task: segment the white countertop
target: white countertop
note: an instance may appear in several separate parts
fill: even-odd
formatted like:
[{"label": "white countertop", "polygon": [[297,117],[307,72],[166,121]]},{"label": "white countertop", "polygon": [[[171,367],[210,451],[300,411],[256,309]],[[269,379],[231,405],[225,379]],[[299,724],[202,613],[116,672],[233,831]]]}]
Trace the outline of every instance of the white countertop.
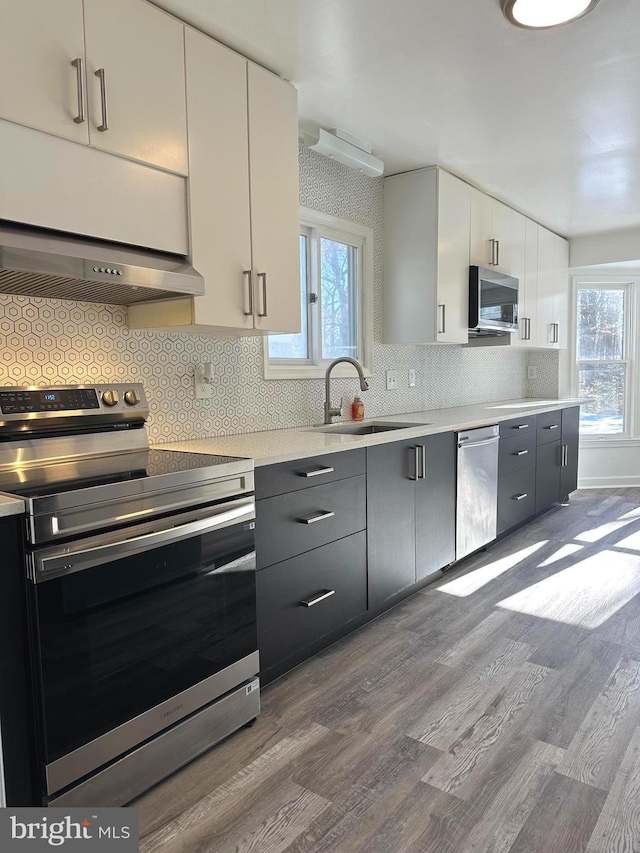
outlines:
[{"label": "white countertop", "polygon": [[23,500],[7,495],[0,493],[0,517],[4,517],[14,515],[19,515],[24,513],[26,508]]},{"label": "white countertop", "polygon": [[155,448],[186,452],[252,458],[256,467],[308,457],[375,445],[443,432],[460,430],[494,424],[525,414],[535,414],[562,409],[585,402],[577,397],[560,400],[524,399],[387,416],[365,420],[357,423],[349,422],[345,426],[381,422],[404,423],[415,425],[410,428],[362,436],[324,432],[322,427],[300,427],[158,444]]}]

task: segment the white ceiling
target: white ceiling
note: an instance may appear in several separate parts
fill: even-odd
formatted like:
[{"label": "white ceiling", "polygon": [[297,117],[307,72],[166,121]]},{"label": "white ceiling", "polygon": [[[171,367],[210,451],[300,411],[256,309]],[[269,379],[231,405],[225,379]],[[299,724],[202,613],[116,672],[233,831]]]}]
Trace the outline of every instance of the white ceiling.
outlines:
[{"label": "white ceiling", "polygon": [[562,29],[533,32],[512,27],[502,17],[499,0],[210,0],[156,0],[162,6],[295,82],[299,90],[301,122],[343,129],[373,144],[375,154],[385,160],[387,174],[432,164],[442,165],[566,236],[640,225],[640,0],[602,0],[592,14]]}]

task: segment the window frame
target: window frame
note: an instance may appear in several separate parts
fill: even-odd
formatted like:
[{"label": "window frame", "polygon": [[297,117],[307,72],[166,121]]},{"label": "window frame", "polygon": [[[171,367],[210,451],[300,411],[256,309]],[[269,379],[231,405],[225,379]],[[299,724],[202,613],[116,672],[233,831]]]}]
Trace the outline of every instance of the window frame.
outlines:
[{"label": "window frame", "polygon": [[[640,280],[632,276],[598,276],[576,275],[573,279],[572,307],[573,311],[572,360],[572,384],[577,397],[579,393],[579,370],[581,364],[609,365],[625,365],[625,403],[623,417],[624,431],[619,433],[580,433],[580,442],[598,444],[608,443],[612,445],[633,441],[640,437],[637,422],[638,403],[635,384],[636,364],[636,356],[638,348],[638,331],[640,322],[638,292]],[[624,350],[622,359],[578,359],[578,332],[577,311],[579,290],[625,290],[624,345]]]},{"label": "window frame", "polygon": [[[308,235],[307,252],[308,298],[312,292],[317,294],[317,301],[307,298],[309,359],[287,359],[271,360],[269,356],[269,335],[265,335],[263,341],[263,356],[264,378],[270,380],[324,378],[326,369],[333,359],[320,359],[322,294],[320,284],[320,242],[323,237],[357,247],[358,254],[359,287],[358,292],[358,358],[366,376],[371,378],[373,367],[373,297],[374,234],[373,229],[307,208],[300,207],[300,234]],[[347,377],[354,376],[353,366],[340,364],[331,375]]]}]

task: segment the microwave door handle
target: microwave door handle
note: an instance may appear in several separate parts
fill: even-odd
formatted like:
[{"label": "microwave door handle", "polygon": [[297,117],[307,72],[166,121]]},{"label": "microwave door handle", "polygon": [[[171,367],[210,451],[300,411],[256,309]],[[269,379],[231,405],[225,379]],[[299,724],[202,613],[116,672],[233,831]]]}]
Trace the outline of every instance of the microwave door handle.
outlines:
[{"label": "microwave door handle", "polygon": [[[33,580],[37,583],[98,566],[150,550],[156,547],[172,544],[202,534],[225,528],[255,518],[255,507],[253,498],[218,512],[214,515],[164,530],[136,536],[124,541],[93,546],[87,549],[40,557],[34,554],[35,568]],[[123,536],[128,532],[124,529]]]}]

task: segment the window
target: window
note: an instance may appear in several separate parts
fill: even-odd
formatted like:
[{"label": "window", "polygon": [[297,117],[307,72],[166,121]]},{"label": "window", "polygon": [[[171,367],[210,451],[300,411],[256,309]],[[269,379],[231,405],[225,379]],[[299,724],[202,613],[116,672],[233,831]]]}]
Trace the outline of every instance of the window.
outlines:
[{"label": "window", "polygon": [[577,287],[576,349],[577,359],[578,389],[580,397],[591,397],[594,401],[581,407],[581,434],[589,436],[620,436],[630,433],[630,315],[631,288],[629,284],[587,284],[579,281]]},{"label": "window", "polygon": [[[329,362],[343,356],[359,359],[369,373],[371,368],[372,332],[371,295],[369,291],[372,268],[373,233],[370,229],[302,208],[299,243],[301,303],[301,332],[297,334],[269,335],[265,345],[265,378],[309,378],[323,376]],[[353,369],[347,366],[343,375],[350,375]],[[342,371],[338,368],[335,375],[341,375]]]}]

